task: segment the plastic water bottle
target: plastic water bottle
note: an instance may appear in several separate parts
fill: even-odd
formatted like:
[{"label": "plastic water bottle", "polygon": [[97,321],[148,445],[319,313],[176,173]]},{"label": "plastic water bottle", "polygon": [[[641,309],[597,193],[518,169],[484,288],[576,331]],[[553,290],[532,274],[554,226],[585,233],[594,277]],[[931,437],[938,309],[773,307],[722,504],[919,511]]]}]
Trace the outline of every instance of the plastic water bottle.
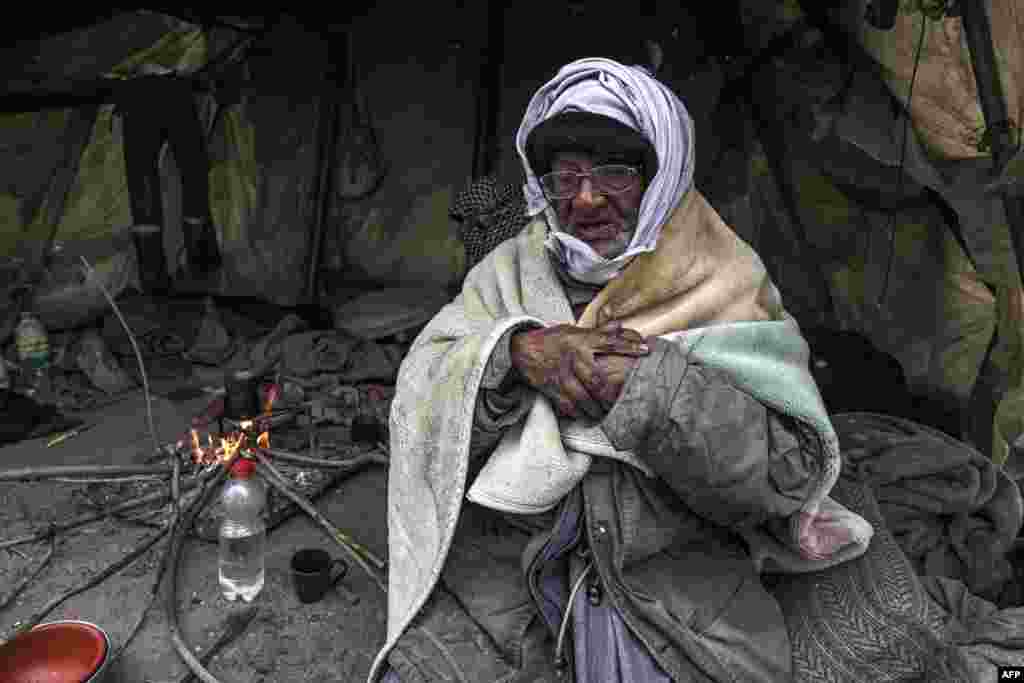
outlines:
[{"label": "plastic water bottle", "polygon": [[263,515],[266,501],[266,494],[262,480],[254,476],[255,466],[252,460],[239,456],[233,466],[222,493],[222,503],[224,515],[219,534],[219,580],[224,597],[231,602],[240,597],[246,602],[251,602],[263,588],[265,579],[264,559],[265,555],[266,527]]},{"label": "plastic water bottle", "polygon": [[51,401],[49,340],[46,329],[40,320],[31,312],[23,312],[15,333],[17,353],[22,373],[22,380],[27,394],[33,397],[38,401],[46,403]]}]

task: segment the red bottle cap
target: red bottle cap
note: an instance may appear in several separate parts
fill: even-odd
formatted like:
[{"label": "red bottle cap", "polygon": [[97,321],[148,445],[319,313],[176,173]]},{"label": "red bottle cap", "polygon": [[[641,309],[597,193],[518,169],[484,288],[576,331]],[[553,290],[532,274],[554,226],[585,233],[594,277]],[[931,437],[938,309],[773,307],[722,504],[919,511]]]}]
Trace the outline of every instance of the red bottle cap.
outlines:
[{"label": "red bottle cap", "polygon": [[255,470],[255,464],[251,459],[241,456],[239,456],[232,465],[231,474],[233,478],[243,479],[247,479],[251,477]]}]

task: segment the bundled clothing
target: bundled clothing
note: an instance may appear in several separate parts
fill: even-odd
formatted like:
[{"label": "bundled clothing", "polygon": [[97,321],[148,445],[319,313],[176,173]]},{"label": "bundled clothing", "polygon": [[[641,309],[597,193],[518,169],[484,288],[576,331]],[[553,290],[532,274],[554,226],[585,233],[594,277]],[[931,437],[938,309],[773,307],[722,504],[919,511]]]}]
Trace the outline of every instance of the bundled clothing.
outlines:
[{"label": "bundled clothing", "polygon": [[[871,535],[869,526],[818,561],[802,558],[790,523],[766,533],[773,520],[794,520],[817,493],[825,467],[824,434],[742,390],[700,345],[652,339],[652,353],[638,362],[615,406],[598,429],[563,422],[560,430],[575,437],[563,444],[559,430],[529,429],[526,437],[540,440],[512,448],[531,424],[542,424],[552,416],[544,398],[521,386],[500,392],[513,330],[575,320],[554,264],[544,248],[546,225],[538,220],[516,239],[502,245],[468,276],[464,291],[419,335],[401,369],[391,420],[392,464],[389,481],[389,642],[382,654],[386,657],[422,609],[427,622],[438,608],[426,604],[439,579],[461,604],[501,647],[506,675],[513,675],[544,597],[542,574],[563,557],[557,534],[586,537],[602,590],[623,620],[618,631],[643,634],[643,651],[655,654],[658,668],[677,680],[729,680],[728,670],[748,671],[747,680],[789,680],[789,651],[782,614],[761,585],[747,546],[752,542],[781,565],[805,560],[805,569],[825,566],[862,551]],[[745,338],[747,354],[735,349],[735,358],[775,360],[766,366],[806,374],[806,350],[791,319],[735,325],[769,329]],[[418,655],[401,646],[390,658],[406,683]],[[486,502],[504,497],[507,505],[462,503],[467,484]],[[523,466],[509,470],[498,464],[509,454]],[[510,472],[529,480],[501,487]],[[689,354],[713,361],[704,365],[690,361]],[[516,506],[505,493],[524,493]],[[804,386],[813,400],[813,383],[807,375]],[[500,521],[501,535],[486,532]]]},{"label": "bundled clothing", "polygon": [[[551,212],[541,212],[519,236],[502,244],[468,274],[461,293],[419,334],[401,368],[390,420],[388,635],[368,677],[410,682],[435,680],[552,680],[564,667],[585,681],[789,681],[793,673],[784,616],[757,576],[765,566],[802,573],[832,566],[864,553],[873,531],[868,523],[827,496],[839,473],[838,443],[807,365],[808,350],[761,262],[692,187],[692,125],[679,99],[642,71],[599,59],[569,64],[532,104],[518,141],[552,112],[572,110],[604,114],[643,132],[658,152],[658,170],[641,203],[637,229],[622,258],[606,260],[560,230]],[[558,418],[544,395],[508,382],[510,336],[521,329],[565,323],[591,326],[613,318],[651,338],[652,353],[637,361],[613,409],[599,426]],[[527,162],[527,200],[537,181]]]},{"label": "bundled clothing", "polygon": [[843,452],[846,465],[870,482],[882,517],[918,575],[943,577],[963,582],[974,595],[1002,604],[1018,603],[1019,598],[1003,595],[1014,572],[1005,554],[1012,549],[1021,525],[1022,506],[1020,489],[1007,472],[976,450],[935,429],[897,417],[866,413],[843,413],[832,418],[835,426],[844,438]]},{"label": "bundled clothing", "polygon": [[[975,594],[960,578],[960,570],[955,565],[922,567],[917,554],[922,546],[909,533],[906,511],[917,510],[919,527],[949,526],[932,547],[941,556],[951,549],[970,552],[977,560],[997,560],[1021,527],[1020,494],[1007,475],[968,446],[926,426],[890,416],[867,413],[849,413],[832,416],[844,455],[844,472],[831,493],[835,499],[862,516],[876,529],[867,552],[857,558],[817,573],[764,575],[763,579],[785,615],[792,650],[794,683],[879,683],[921,681],[932,683],[978,683],[997,679],[997,666],[1024,666],[1024,606],[1002,608]],[[992,488],[978,481],[997,481]]]}]

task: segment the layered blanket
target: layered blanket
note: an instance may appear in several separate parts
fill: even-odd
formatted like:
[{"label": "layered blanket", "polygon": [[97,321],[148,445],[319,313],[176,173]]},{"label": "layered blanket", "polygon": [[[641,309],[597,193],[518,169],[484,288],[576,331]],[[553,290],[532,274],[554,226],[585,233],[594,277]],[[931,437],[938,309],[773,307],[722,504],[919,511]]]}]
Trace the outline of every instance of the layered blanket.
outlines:
[{"label": "layered blanket", "polygon": [[936,576],[963,582],[972,594],[998,604],[1020,604],[1019,597],[1013,598],[1007,590],[1014,573],[1006,556],[1015,543],[1024,511],[1019,487],[1002,468],[971,447],[935,429],[896,417],[869,413],[839,413],[832,420],[843,446],[844,467],[870,483],[885,523],[920,576]]},{"label": "layered blanket", "polygon": [[[391,416],[391,462],[389,476],[389,580],[387,640],[370,670],[369,681],[375,681],[390,650],[431,594],[445,562],[464,497],[472,421],[483,373],[493,349],[507,330],[528,324],[596,324],[613,318],[647,336],[658,335],[687,345],[694,357],[732,373],[736,383],[811,428],[822,446],[820,476],[800,511],[776,532],[755,540],[763,557],[773,557],[787,571],[804,571],[831,565],[863,552],[872,532],[866,521],[827,497],[841,469],[838,442],[807,366],[808,350],[757,255],[730,230],[695,189],[683,197],[654,250],[633,260],[576,321],[543,244],[549,228],[541,216],[516,238],[502,244],[468,274],[462,292],[436,316],[416,339],[400,370]],[[470,497],[494,508],[521,511],[549,509],[584,476],[593,456],[612,457],[647,471],[637,454],[614,450],[601,430],[558,419],[545,398],[538,395],[523,426],[509,432],[473,484]]]},{"label": "layered blanket", "polygon": [[997,666],[1024,666],[1024,611],[1019,600],[999,605],[976,594],[999,585],[1001,573],[995,569],[1021,526],[1021,493],[1007,475],[972,448],[926,426],[890,416],[868,413],[845,413],[832,416],[844,452],[844,471],[832,493],[836,500],[866,518],[876,531],[866,552],[854,560],[816,573],[766,575],[764,579],[784,612],[792,646],[795,683],[880,683],[914,681],[969,683],[997,680]]}]

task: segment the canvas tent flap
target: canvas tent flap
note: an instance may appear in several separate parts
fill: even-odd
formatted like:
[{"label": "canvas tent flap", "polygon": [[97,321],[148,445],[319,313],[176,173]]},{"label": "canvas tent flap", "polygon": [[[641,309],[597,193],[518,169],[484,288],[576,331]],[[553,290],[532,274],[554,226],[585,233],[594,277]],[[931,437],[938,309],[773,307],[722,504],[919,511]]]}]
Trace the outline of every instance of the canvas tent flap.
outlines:
[{"label": "canvas tent flap", "polygon": [[[44,275],[32,305],[46,324],[58,329],[83,323],[107,305],[100,292],[84,284],[79,257],[87,257],[106,288],[115,296],[139,279],[129,232],[132,220],[128,197],[121,126],[113,104],[101,104],[86,143],[67,139],[69,130],[84,107],[0,115],[0,140],[13,141],[0,147],[0,165],[26,170],[0,188],[0,253],[9,263],[36,263],[40,246],[50,242],[61,251]],[[128,79],[143,72],[193,73],[207,61],[207,41],[201,28],[161,15],[140,11],[42,42],[24,77],[40,88],[68,88],[69,84]],[[170,261],[183,241],[179,231],[165,230]],[[72,182],[61,187],[60,172],[65,167],[77,167]],[[172,168],[165,160],[161,167],[165,187],[169,184]],[[66,159],[66,148],[79,142],[80,156]],[[175,209],[165,196],[168,218],[175,217]],[[11,87],[18,89],[19,75],[14,73]]]},{"label": "canvas tent flap", "polygon": [[[937,21],[928,20],[918,11],[898,15],[894,30],[879,30],[862,21],[857,24],[857,35],[861,45],[882,67],[883,77],[895,96],[906,103],[914,70],[915,55],[923,22],[925,34],[909,109],[918,135],[930,153],[939,158],[952,160],[989,156],[990,152],[978,150],[985,127],[969,50],[960,18],[947,17]],[[995,57],[1010,119],[1019,125],[1024,107],[1024,6],[1017,0],[989,0],[984,4],[988,7]]]}]

